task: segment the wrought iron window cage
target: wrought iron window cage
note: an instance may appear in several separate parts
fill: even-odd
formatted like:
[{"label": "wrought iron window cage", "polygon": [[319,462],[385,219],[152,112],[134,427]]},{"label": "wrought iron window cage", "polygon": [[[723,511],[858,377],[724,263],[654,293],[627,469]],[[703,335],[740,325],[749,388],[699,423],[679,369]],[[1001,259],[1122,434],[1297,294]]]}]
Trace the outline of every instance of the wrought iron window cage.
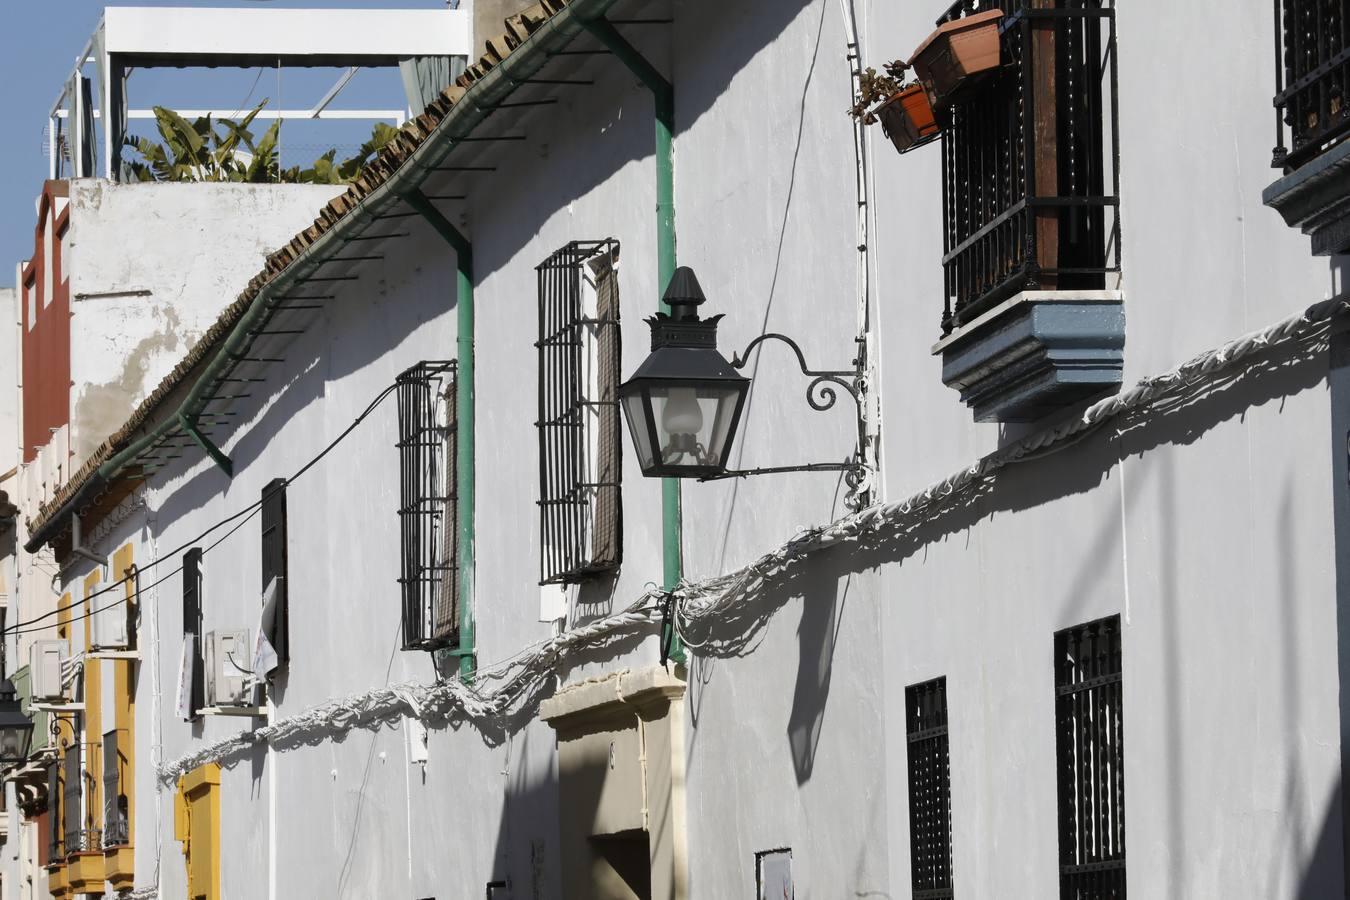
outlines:
[{"label": "wrought iron window cage", "polygon": [[611,239],[570,242],[538,266],[538,342],[539,387],[537,423],[540,473],[540,584],[574,584],[618,567],[622,559],[621,430],[618,396],[621,359],[620,309],[617,271],[619,244]]},{"label": "wrought iron window cage", "polygon": [[397,376],[400,470],[401,589],[402,595],[403,649],[435,650],[458,642],[458,532],[456,510],[456,364],[452,361],[421,361]]},{"label": "wrought iron window cage", "polygon": [[1062,631],[1055,635],[1055,660],[1060,878],[1060,900],[1124,900],[1126,893],[1122,687],[1122,636],[1118,615]]},{"label": "wrought iron window cage", "polygon": [[1026,290],[1099,290],[1120,272],[1119,169],[1115,0],[959,0],[937,22],[999,8],[1003,66],[997,76],[952,106],[943,136],[944,297],[943,334],[969,323],[1013,295]]},{"label": "wrought iron window cage", "polygon": [[942,677],[905,688],[907,728],[912,895],[915,900],[950,900],[953,896],[950,772],[946,678]]},{"label": "wrought iron window cage", "polygon": [[1272,164],[1289,172],[1305,164],[1350,133],[1350,0],[1274,0],[1276,77],[1276,144]]}]

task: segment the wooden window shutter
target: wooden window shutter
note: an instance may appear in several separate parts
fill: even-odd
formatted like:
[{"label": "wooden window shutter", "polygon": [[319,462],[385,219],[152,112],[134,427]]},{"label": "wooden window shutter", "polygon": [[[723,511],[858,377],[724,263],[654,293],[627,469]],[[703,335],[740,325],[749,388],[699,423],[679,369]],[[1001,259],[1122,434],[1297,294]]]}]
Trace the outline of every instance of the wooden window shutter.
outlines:
[{"label": "wooden window shutter", "polygon": [[289,661],[288,617],[287,541],[286,480],[279,478],[269,482],[263,489],[261,509],[262,549],[261,574],[261,590],[265,592],[272,580],[277,579],[277,614],[272,641],[280,667]]}]

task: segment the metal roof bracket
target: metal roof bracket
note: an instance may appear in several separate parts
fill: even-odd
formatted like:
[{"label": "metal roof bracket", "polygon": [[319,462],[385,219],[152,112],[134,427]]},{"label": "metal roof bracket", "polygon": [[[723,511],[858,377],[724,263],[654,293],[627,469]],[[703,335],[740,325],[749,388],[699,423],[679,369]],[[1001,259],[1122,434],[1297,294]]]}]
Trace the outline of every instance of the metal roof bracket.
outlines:
[{"label": "metal roof bracket", "polygon": [[231,459],[205,435],[199,430],[197,423],[180,411],[177,417],[180,424],[185,431],[229,478],[233,478],[233,468]]}]

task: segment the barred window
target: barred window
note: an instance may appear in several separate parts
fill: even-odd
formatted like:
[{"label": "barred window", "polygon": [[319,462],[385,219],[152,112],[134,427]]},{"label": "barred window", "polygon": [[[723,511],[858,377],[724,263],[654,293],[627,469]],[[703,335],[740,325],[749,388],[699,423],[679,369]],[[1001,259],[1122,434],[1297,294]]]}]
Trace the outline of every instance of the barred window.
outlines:
[{"label": "barred window", "polygon": [[621,439],[617,393],[621,354],[617,265],[620,245],[611,239],[571,242],[538,266],[539,337],[537,346],[539,367],[538,436],[539,440],[541,584],[568,584],[617,568],[622,558]]},{"label": "barred window", "polygon": [[401,592],[402,596],[403,648],[430,650],[455,644],[458,636],[458,594],[456,492],[456,364],[451,361],[422,361],[406,370],[397,378],[400,469]]},{"label": "barred window", "polygon": [[953,897],[950,775],[946,678],[939,678],[907,687],[905,691],[907,728],[912,897],[916,900],[937,900]]},{"label": "barred window", "polygon": [[1122,642],[1118,615],[1062,631],[1055,635],[1055,662],[1060,873],[1060,900],[1125,900],[1126,882],[1123,773],[1124,765],[1122,705]]},{"label": "barred window", "polygon": [[958,0],[938,22],[997,9],[1004,13],[1000,23],[1003,67],[997,76],[952,106],[943,144],[944,258],[945,299],[942,326],[944,335],[968,323],[1015,294],[1027,290],[1093,290],[1116,286],[1111,274],[1120,272],[1120,249],[1114,0]]}]

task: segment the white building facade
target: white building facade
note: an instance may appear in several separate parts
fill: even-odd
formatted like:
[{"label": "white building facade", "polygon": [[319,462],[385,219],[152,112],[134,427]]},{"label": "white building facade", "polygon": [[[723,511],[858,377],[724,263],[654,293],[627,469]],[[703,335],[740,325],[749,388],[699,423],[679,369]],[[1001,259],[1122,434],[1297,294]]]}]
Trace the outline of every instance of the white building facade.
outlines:
[{"label": "white building facade", "polygon": [[[81,766],[82,791],[61,790],[89,828],[125,827],[134,856],[113,887],[173,897],[648,898],[795,896],[1325,897],[1345,894],[1340,610],[1347,560],[1346,355],[1332,198],[1292,229],[1261,198],[1322,192],[1339,134],[1305,131],[1331,108],[1298,107],[1283,172],[1270,168],[1273,22],[1266,5],[1014,1],[937,7],[798,0],[744,4],[575,0],[525,9],[359,182],[277,253],[167,379],[89,460],[122,505],[100,508],[86,473],[60,487],[23,537],[71,553],[70,515],[89,519],[107,566],[69,558],[58,581],[72,599],[61,625],[85,642],[81,728],[132,752]],[[696,270],[728,360],[765,332],[792,337],[804,358],[770,341],[740,371],[753,379],[729,463],[736,470],[828,463],[832,468],[670,484],[644,476],[615,404],[617,385],[648,357],[650,316],[676,262]],[[999,9],[1001,68],[939,108],[942,142],[897,155],[878,124],[856,134],[848,115],[858,68],[903,57],[934,29]],[[47,869],[59,896],[101,892],[70,849]],[[803,370],[835,372],[859,397],[837,384],[833,409],[813,411]],[[94,612],[111,603],[129,629],[118,647],[94,648]]]}]

